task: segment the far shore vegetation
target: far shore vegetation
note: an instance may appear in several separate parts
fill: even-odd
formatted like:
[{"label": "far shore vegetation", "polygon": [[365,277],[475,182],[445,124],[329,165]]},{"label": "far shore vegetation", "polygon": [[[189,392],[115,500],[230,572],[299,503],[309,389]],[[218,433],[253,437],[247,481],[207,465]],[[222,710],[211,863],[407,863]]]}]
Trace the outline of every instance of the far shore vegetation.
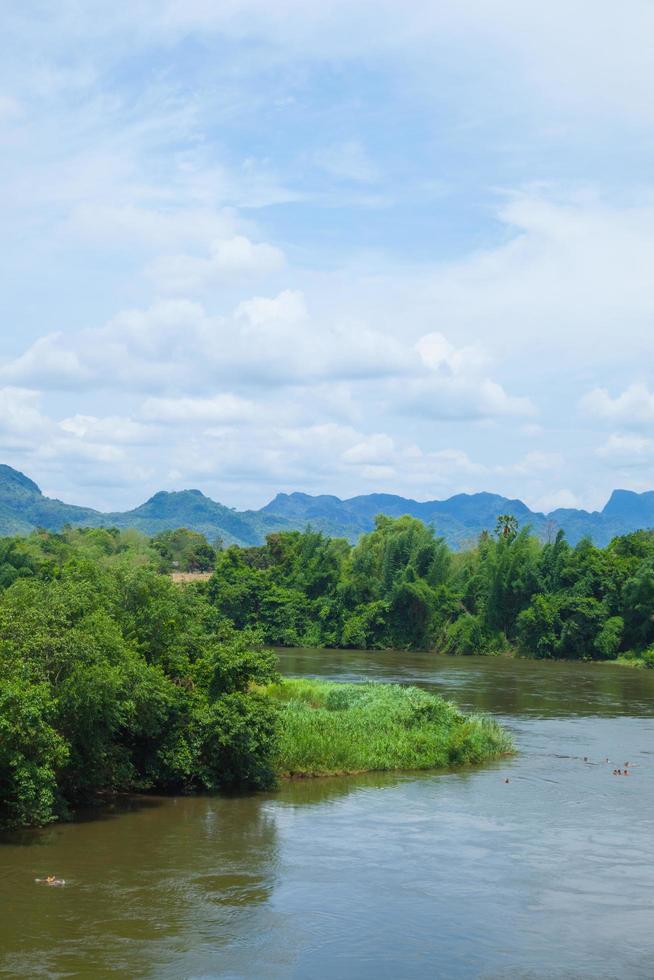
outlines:
[{"label": "far shore vegetation", "polygon": [[329,539],[313,531],[271,534],[263,547],[229,548],[217,554],[216,569],[206,588],[211,601],[237,628],[256,627],[270,645],[376,649],[416,649],[455,655],[517,655],[548,659],[615,661],[654,667],[654,531],[644,530],[617,537],[604,549],[585,539],[572,548],[561,533],[553,529],[549,542],[540,541],[510,515],[499,515],[495,528],[480,535],[474,546],[453,552],[433,530],[413,517],[377,517],[376,528],[352,546],[342,539]]},{"label": "far shore vegetation", "polygon": [[543,543],[506,514],[468,549],[453,552],[432,528],[411,517],[377,517],[375,529],[353,545],[310,530],[275,533],[261,547],[224,547],[184,528],[148,537],[133,530],[66,528],[58,533],[41,531],[0,541],[0,826],[41,825],[113,793],[154,790],[175,793],[272,786],[279,772],[297,774],[460,765],[507,751],[506,736],[489,720],[462,717],[451,705],[409,688],[280,683],[272,646],[311,646],[428,651],[457,655],[517,653],[547,659],[591,660],[654,666],[654,531],[636,531],[597,549],[588,539],[571,548],[560,532]]}]

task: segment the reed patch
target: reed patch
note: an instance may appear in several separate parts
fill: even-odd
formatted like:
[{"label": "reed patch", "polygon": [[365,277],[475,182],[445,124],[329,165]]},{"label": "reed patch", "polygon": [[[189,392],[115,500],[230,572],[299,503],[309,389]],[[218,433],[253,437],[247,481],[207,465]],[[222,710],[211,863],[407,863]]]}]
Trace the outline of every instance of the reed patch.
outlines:
[{"label": "reed patch", "polygon": [[267,694],[281,705],[279,742],[274,766],[281,777],[292,777],[352,773],[370,771],[451,768],[487,761],[514,752],[511,737],[497,722],[484,716],[463,714],[455,705],[439,696],[413,687],[377,683],[345,684],[309,679],[288,679],[265,687]]}]

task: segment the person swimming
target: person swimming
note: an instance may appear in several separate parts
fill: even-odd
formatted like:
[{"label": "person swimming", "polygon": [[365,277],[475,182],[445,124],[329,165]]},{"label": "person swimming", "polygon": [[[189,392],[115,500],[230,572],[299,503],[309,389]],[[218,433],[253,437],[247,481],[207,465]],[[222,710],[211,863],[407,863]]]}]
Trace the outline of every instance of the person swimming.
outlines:
[{"label": "person swimming", "polygon": [[44,878],[38,878],[34,880],[38,883],[41,883],[49,886],[60,887],[65,885],[66,883],[64,879],[60,879],[53,875],[49,875]]}]

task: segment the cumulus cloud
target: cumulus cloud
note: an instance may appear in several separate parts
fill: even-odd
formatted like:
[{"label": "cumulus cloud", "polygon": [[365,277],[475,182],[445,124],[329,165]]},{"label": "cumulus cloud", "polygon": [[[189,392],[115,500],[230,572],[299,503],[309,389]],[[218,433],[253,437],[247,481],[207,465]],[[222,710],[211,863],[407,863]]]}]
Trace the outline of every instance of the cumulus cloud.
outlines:
[{"label": "cumulus cloud", "polygon": [[352,445],[342,453],[342,459],[344,463],[358,465],[362,464],[371,465],[379,465],[388,464],[395,454],[395,443],[391,437],[382,433],[373,434],[362,441]]},{"label": "cumulus cloud", "polygon": [[285,256],[281,249],[266,243],[256,243],[241,234],[231,238],[212,241],[209,258],[186,254],[162,256],[154,261],[148,269],[148,274],[160,291],[184,294],[219,284],[239,284],[280,271],[285,266]]},{"label": "cumulus cloud", "polygon": [[631,433],[613,433],[602,446],[597,448],[596,455],[612,465],[625,466],[641,466],[650,462],[654,456],[654,440]]},{"label": "cumulus cloud", "polygon": [[563,488],[543,495],[532,502],[532,510],[546,514],[560,508],[565,508],[584,509],[584,503],[579,496],[569,489]]},{"label": "cumulus cloud", "polygon": [[63,431],[81,439],[114,444],[141,445],[147,444],[154,439],[155,433],[152,427],[140,423],[130,418],[118,416],[108,416],[101,418],[94,416],[76,414],[60,421],[59,426]]},{"label": "cumulus cloud", "polygon": [[421,337],[416,344],[416,349],[424,365],[434,371],[445,369],[452,375],[478,374],[488,365],[489,359],[488,355],[480,346],[466,346],[457,349],[442,333],[432,332]]},{"label": "cumulus cloud", "polygon": [[478,420],[506,416],[530,416],[535,414],[536,408],[528,397],[508,394],[500,384],[487,375],[490,362],[488,354],[478,344],[456,348],[442,333],[432,332],[421,337],[414,346],[423,370],[414,378],[395,386],[393,397],[400,411],[432,418],[455,420]]},{"label": "cumulus cloud", "polygon": [[0,388],[0,438],[4,447],[30,446],[47,434],[47,421],[41,413],[40,408],[40,392],[28,389],[8,386]]},{"label": "cumulus cloud", "polygon": [[523,458],[512,464],[496,467],[498,472],[511,475],[524,476],[532,476],[536,474],[541,474],[560,469],[563,465],[565,461],[561,454],[552,452],[530,451]]},{"label": "cumulus cloud", "polygon": [[[55,334],[42,338],[22,355],[0,368],[0,377],[15,384],[39,383],[47,388],[80,389],[98,388],[150,391],[153,397],[145,406],[145,418],[183,413],[219,417],[234,410],[234,402],[224,401],[233,395],[213,397],[217,385],[256,385],[271,388],[330,380],[364,386],[368,397],[382,399],[390,409],[444,419],[476,419],[533,414],[535,409],[528,397],[511,395],[487,373],[488,357],[476,346],[455,347],[442,334],[425,334],[415,345],[356,321],[312,315],[301,292],[285,290],[273,297],[260,296],[240,302],[230,316],[210,316],[202,305],[185,300],[164,300],[145,310],[127,310],[102,327],[67,335]],[[173,401],[168,400],[171,388],[183,393]],[[188,397],[189,390],[203,395],[200,401]],[[238,402],[237,414],[243,413],[245,402]]]},{"label": "cumulus cloud", "polygon": [[651,423],[654,419],[654,393],[650,391],[646,384],[638,382],[631,385],[618,395],[613,398],[606,388],[595,388],[582,397],[580,404],[582,411],[591,417],[620,423],[624,425],[637,425]]},{"label": "cumulus cloud", "polygon": [[205,398],[191,397],[169,398],[149,398],[144,402],[141,411],[144,418],[151,421],[166,423],[238,423],[252,419],[256,413],[255,405],[246,399],[227,393]]},{"label": "cumulus cloud", "polygon": [[146,433],[144,427],[126,417],[111,417],[101,418],[79,415],[58,421],[43,411],[41,394],[37,391],[12,387],[0,388],[0,449],[31,461],[55,459],[61,464],[68,460],[86,460],[91,462],[108,463],[116,462],[125,458],[124,445],[151,442],[152,433]]},{"label": "cumulus cloud", "polygon": [[590,356],[601,362],[603,355],[597,341],[611,341],[619,328],[622,343],[618,352],[611,346],[610,358],[631,357],[649,341],[654,305],[652,299],[650,270],[654,261],[654,209],[646,203],[639,207],[611,207],[594,197],[568,195],[558,199],[556,193],[528,189],[512,196],[496,213],[506,232],[504,241],[485,250],[474,252],[457,261],[436,266],[422,284],[426,293],[449,326],[448,333],[455,336],[492,337],[506,354],[515,357],[528,351],[532,358],[552,360],[561,349]]}]

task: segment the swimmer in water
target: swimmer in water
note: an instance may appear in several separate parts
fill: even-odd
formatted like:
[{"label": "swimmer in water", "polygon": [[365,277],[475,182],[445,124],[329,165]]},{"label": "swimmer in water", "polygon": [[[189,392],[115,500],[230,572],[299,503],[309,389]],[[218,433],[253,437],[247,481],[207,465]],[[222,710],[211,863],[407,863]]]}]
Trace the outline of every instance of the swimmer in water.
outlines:
[{"label": "swimmer in water", "polygon": [[49,886],[53,886],[57,887],[64,886],[66,882],[62,879],[58,879],[55,875],[49,875],[45,878],[38,878],[34,880],[38,883],[42,883]]}]

